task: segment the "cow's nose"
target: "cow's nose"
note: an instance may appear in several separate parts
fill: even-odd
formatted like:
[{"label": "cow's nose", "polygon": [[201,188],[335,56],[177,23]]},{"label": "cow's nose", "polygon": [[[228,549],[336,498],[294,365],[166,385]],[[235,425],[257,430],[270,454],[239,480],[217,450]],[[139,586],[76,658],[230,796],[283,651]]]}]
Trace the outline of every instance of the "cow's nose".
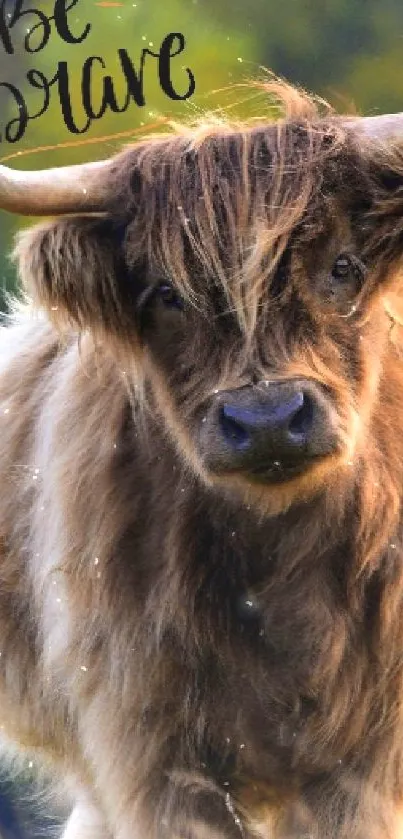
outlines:
[{"label": "cow's nose", "polygon": [[219,474],[243,472],[250,475],[254,481],[270,481],[284,480],[303,471],[311,464],[313,459],[320,458],[337,451],[339,446],[337,413],[331,397],[322,386],[310,379],[303,378],[272,381],[221,392],[214,396],[200,426],[199,445],[204,464],[211,471]]},{"label": "cow's nose", "polygon": [[313,401],[309,394],[300,389],[293,393],[280,393],[276,390],[276,396],[263,401],[259,399],[255,404],[243,405],[233,401],[224,401],[219,410],[219,422],[222,434],[228,446],[236,453],[253,453],[254,449],[261,455],[266,451],[275,451],[279,459],[285,454],[290,455],[300,449],[306,447],[312,427],[314,410]]}]

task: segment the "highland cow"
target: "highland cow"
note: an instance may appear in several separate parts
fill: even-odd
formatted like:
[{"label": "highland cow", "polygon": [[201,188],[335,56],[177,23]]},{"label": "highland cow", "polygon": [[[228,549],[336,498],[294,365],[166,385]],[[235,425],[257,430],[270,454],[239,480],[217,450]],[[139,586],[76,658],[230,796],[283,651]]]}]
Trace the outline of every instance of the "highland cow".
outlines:
[{"label": "highland cow", "polygon": [[403,798],[403,378],[400,326],[393,313],[392,294],[398,295],[403,244],[403,141],[399,143],[400,117],[340,118],[286,85],[280,90],[285,116],[251,123],[208,121],[138,142],[109,161],[42,173],[0,172],[0,204],[11,212],[64,215],[21,233],[15,251],[27,300],[17,306],[1,336],[0,669],[2,727],[11,740],[52,767],[76,801],[64,835],[70,839],[302,839],[397,839]]}]

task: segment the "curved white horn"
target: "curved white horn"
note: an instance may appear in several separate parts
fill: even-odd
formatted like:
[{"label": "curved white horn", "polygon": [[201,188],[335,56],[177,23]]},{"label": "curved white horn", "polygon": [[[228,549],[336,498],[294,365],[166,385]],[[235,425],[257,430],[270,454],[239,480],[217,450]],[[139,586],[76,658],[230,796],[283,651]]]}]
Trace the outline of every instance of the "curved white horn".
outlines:
[{"label": "curved white horn", "polygon": [[361,132],[371,139],[388,140],[401,135],[403,140],[403,113],[390,114],[366,117],[354,117],[346,119],[346,126],[352,128]]},{"label": "curved white horn", "polygon": [[99,212],[106,208],[106,192],[101,175],[112,165],[110,160],[96,162],[36,171],[13,170],[5,166],[0,166],[0,208],[16,214],[39,216],[78,212],[78,211]]}]

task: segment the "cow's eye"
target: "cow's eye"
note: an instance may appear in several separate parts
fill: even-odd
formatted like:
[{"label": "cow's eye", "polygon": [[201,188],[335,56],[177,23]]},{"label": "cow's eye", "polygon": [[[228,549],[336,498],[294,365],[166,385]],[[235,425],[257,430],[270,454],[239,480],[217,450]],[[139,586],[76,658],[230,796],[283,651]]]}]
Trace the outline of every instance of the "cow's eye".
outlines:
[{"label": "cow's eye", "polygon": [[329,292],[332,299],[336,298],[341,301],[346,297],[349,299],[361,291],[366,275],[366,266],[355,256],[343,253],[336,260],[331,271],[330,278],[330,287]]},{"label": "cow's eye", "polygon": [[156,295],[162,302],[166,308],[171,309],[176,309],[183,310],[183,302],[181,298],[170,283],[163,282],[159,284],[156,290]]},{"label": "cow's eye", "polygon": [[148,285],[141,291],[136,300],[136,319],[138,327],[141,332],[151,327],[153,323],[154,314],[162,308],[168,310],[177,310],[181,311],[184,308],[182,299],[170,283],[165,280],[152,285]]},{"label": "cow's eye", "polygon": [[354,269],[353,263],[350,257],[346,255],[340,255],[335,262],[331,273],[333,278],[333,279],[342,281],[347,280],[353,275]]}]

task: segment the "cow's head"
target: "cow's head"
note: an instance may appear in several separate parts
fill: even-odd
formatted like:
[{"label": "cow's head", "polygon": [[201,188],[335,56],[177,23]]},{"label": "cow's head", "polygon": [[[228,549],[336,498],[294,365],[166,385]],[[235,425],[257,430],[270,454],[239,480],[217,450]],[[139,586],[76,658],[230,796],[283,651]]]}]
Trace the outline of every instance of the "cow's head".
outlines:
[{"label": "cow's head", "polygon": [[[399,130],[399,118],[352,120],[316,114],[311,102],[284,89],[284,99],[292,104],[284,120],[257,125],[210,125],[141,142],[109,162],[47,174],[54,187],[43,196],[43,175],[31,175],[32,204],[25,212],[87,211],[85,215],[66,216],[22,234],[17,247],[22,280],[31,295],[60,323],[65,321],[131,357],[142,376],[154,410],[162,416],[181,454],[203,480],[225,491],[240,492],[267,512],[279,511],[327,486],[345,486],[368,451],[371,424],[376,414],[390,322],[384,306],[384,293],[396,279],[403,242],[403,145],[383,139]],[[7,185],[6,209],[22,210],[29,194],[17,181],[17,192]]]}]

